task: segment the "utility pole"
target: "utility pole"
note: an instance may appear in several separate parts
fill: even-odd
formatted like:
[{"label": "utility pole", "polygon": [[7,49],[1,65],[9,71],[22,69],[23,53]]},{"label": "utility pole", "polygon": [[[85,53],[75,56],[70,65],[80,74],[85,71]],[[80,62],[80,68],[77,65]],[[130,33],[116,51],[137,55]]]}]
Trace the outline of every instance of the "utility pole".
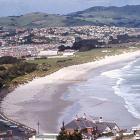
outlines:
[{"label": "utility pole", "polygon": [[38,136],[40,132],[40,125],[39,120],[37,124],[38,128]]}]

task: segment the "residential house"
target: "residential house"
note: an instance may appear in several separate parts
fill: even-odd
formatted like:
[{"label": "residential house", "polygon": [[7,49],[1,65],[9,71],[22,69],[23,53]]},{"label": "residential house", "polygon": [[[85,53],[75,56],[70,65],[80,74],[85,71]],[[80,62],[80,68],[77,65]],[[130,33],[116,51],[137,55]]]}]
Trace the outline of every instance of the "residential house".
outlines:
[{"label": "residential house", "polygon": [[101,119],[103,118],[100,118],[99,120],[89,119],[88,119],[85,117],[78,118],[77,116],[77,118],[68,123],[69,124],[64,125],[65,130],[67,134],[73,134],[75,130],[77,130],[82,133],[83,139],[94,139],[94,137],[98,137],[104,135],[115,134],[119,132],[120,130],[120,129],[117,125],[116,123],[112,122],[106,122]]}]

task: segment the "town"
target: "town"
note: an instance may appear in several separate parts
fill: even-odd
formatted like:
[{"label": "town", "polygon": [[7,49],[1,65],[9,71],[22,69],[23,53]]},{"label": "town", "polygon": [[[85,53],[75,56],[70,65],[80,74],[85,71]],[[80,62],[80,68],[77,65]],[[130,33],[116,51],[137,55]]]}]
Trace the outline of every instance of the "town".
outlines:
[{"label": "town", "polygon": [[[67,50],[68,53],[71,50],[75,50],[73,51],[80,50],[84,52],[85,48],[80,48],[76,45],[82,41],[82,44],[86,44],[86,50],[91,49],[97,47],[113,47],[110,45],[115,44],[120,44],[124,43],[124,45],[124,46],[129,46],[128,43],[133,43],[133,45],[139,44],[139,40],[140,36],[139,33],[139,29],[122,27],[108,26],[79,26],[75,27],[56,27],[40,28],[26,29],[22,28],[10,29],[4,27],[0,27],[0,56],[11,56],[20,58],[25,57],[40,57],[45,55],[57,55],[59,51],[63,51]],[[89,49],[88,45],[89,43],[90,47]],[[126,42],[128,44],[126,45],[125,44]]]}]

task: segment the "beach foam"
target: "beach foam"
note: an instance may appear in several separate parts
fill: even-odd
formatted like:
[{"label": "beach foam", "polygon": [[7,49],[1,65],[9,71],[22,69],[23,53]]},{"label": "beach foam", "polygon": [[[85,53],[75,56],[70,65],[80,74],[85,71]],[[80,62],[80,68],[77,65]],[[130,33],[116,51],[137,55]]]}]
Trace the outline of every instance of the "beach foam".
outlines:
[{"label": "beach foam", "polygon": [[[140,90],[140,86],[139,81],[136,81],[136,78],[137,77],[138,80],[139,76],[133,77],[138,73],[140,72],[140,67],[138,66],[133,65],[139,60],[137,59],[133,61],[132,61],[129,63],[124,67],[123,68],[110,71],[108,71],[101,74],[110,78],[115,78],[116,80],[116,85],[112,87],[114,89],[114,93],[119,96],[123,98],[125,102],[125,106],[130,113],[136,118],[140,119],[140,110],[137,109],[140,107],[140,103],[139,102],[140,96],[139,92]],[[134,82],[130,83],[129,82],[133,81],[133,79],[135,80]],[[135,82],[136,82],[138,83],[136,84]]]}]

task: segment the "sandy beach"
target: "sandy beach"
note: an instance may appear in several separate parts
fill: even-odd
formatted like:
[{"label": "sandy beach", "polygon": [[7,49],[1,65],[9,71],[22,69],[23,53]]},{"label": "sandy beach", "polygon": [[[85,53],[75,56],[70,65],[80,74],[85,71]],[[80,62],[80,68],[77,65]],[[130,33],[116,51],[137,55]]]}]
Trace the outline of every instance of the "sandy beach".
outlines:
[{"label": "sandy beach", "polygon": [[[20,122],[36,129],[38,120],[40,123],[40,130],[43,134],[43,132],[57,132],[59,127],[62,120],[68,121],[71,116],[72,118],[75,114],[74,107],[73,109],[69,108],[77,101],[71,100],[67,100],[65,97],[69,92],[73,85],[82,83],[88,79],[88,74],[92,71],[96,77],[99,74],[97,69],[105,70],[106,66],[113,65],[109,68],[116,67],[116,65],[123,62],[135,59],[140,56],[140,51],[135,51],[137,52],[126,53],[119,55],[106,57],[106,58],[93,62],[72,66],[66,67],[54,73],[42,78],[37,78],[30,82],[24,85],[19,86],[12,92],[5,97],[3,101],[1,106],[3,111],[8,117],[12,119]],[[126,120],[125,124],[129,121],[136,124],[140,121],[133,118],[131,114],[127,110],[127,109],[123,107],[124,101],[115,95],[106,94],[104,93],[101,98],[97,97],[92,98],[92,102],[94,102],[94,106],[98,105],[97,107],[88,109],[88,108],[84,109],[80,112],[88,110],[87,113],[90,114],[90,112],[94,110],[97,116],[100,115],[104,115],[108,119],[112,120],[115,119],[116,121],[119,119],[117,115],[114,117],[108,115],[111,111],[115,111],[121,113],[123,117],[127,116]],[[119,103],[108,102],[104,103],[107,99],[116,101],[116,97]],[[102,110],[102,114],[98,114],[98,110]],[[67,111],[67,107],[73,111],[69,112]],[[124,122],[119,121],[121,125]],[[103,101],[103,95],[105,99]],[[106,111],[105,108],[109,108]]]}]

